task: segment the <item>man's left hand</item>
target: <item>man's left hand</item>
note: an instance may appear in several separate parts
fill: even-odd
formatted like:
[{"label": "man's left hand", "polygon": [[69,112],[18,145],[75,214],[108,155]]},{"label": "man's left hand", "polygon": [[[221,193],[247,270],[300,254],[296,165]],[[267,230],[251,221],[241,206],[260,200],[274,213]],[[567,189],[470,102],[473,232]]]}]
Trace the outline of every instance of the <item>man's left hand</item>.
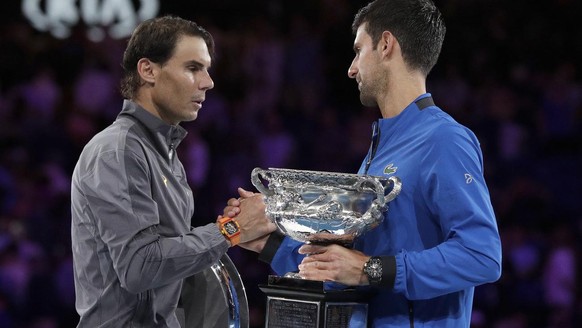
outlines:
[{"label": "man's left hand", "polygon": [[306,279],[338,282],[348,286],[365,285],[369,284],[367,277],[363,272],[363,268],[364,264],[370,257],[357,250],[349,249],[342,246],[333,244],[326,246],[307,244],[300,247],[299,254],[307,254],[299,266],[299,275]]}]

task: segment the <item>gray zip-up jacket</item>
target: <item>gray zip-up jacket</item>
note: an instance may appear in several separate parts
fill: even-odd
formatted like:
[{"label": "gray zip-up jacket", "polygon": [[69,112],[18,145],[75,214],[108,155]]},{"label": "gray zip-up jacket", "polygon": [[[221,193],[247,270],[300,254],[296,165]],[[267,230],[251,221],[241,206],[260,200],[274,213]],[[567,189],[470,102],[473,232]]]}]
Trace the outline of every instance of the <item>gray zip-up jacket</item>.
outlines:
[{"label": "gray zip-up jacket", "polygon": [[175,314],[182,286],[182,279],[209,267],[228,251],[228,243],[214,223],[195,228],[190,225],[194,209],[192,193],[187,183],[184,169],[174,150],[188,133],[181,127],[167,124],[133,102],[126,100],[116,121],[97,135],[85,146],[73,173],[71,194],[72,218],[72,243],[76,300],[76,308],[80,316],[79,327],[180,327]]}]

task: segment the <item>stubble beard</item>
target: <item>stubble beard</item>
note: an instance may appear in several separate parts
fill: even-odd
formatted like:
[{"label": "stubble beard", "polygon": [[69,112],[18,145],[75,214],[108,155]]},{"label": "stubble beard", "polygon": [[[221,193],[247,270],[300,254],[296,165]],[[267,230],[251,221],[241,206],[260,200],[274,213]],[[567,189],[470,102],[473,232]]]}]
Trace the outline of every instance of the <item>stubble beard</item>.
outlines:
[{"label": "stubble beard", "polygon": [[371,90],[364,85],[362,85],[360,92],[360,100],[363,106],[370,107],[376,107],[377,105],[377,101],[375,97],[372,92],[369,91]]}]

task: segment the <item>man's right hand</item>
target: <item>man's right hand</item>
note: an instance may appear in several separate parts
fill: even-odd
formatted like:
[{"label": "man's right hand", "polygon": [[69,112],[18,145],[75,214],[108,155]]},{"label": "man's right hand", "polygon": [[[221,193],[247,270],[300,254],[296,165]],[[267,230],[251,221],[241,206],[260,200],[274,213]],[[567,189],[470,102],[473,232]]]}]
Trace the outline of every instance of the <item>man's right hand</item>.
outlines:
[{"label": "man's right hand", "polygon": [[255,193],[239,188],[238,192],[241,197],[238,200],[233,198],[228,201],[228,205],[224,211],[224,216],[236,218],[240,228],[240,246],[247,249],[260,252],[270,233],[276,230],[276,225],[266,216],[265,209],[266,206],[263,200],[263,195],[259,193]]},{"label": "man's right hand", "polygon": [[237,200],[237,198],[232,198],[227,201],[227,205],[224,209],[223,212],[223,216],[228,217],[234,217],[239,214],[241,209],[240,210],[241,201],[248,198],[252,197],[256,195],[262,195],[259,193],[255,193],[251,192],[239,187],[238,190],[237,190],[240,196]]}]

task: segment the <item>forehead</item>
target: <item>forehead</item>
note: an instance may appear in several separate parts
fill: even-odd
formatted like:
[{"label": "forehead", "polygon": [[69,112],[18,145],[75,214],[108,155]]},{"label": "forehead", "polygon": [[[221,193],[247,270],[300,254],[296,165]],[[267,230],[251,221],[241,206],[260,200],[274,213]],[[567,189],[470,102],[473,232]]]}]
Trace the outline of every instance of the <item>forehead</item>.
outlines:
[{"label": "forehead", "polygon": [[209,67],[211,64],[211,57],[207,46],[205,41],[201,37],[195,36],[191,36],[183,35],[177,40],[173,55],[171,60],[182,62],[195,61]]},{"label": "forehead", "polygon": [[366,29],[367,23],[364,23],[359,26],[356,32],[356,35],[354,41],[354,45],[358,45],[361,46],[372,42],[371,36],[367,33]]}]

